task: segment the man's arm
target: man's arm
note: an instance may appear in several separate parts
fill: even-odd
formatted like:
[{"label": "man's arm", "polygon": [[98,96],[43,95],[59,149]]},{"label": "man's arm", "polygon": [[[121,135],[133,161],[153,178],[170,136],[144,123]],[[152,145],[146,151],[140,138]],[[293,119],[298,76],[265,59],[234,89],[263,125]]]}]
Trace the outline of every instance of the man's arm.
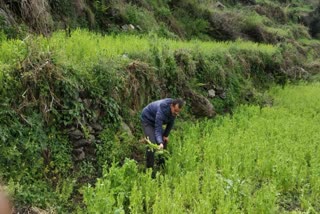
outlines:
[{"label": "man's arm", "polygon": [[155,135],[157,144],[159,144],[163,143],[163,127],[162,129],[163,122],[163,118],[162,111],[160,110],[158,110],[156,114],[155,123]]},{"label": "man's arm", "polygon": [[167,125],[165,130],[163,134],[163,136],[168,137],[172,128],[174,124],[174,120],[170,121]]}]

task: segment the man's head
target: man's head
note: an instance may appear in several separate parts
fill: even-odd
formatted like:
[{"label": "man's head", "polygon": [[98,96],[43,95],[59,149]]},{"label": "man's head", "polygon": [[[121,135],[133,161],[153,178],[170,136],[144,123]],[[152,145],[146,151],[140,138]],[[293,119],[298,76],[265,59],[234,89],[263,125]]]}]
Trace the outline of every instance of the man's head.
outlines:
[{"label": "man's head", "polygon": [[171,104],[170,106],[171,112],[173,116],[177,116],[180,112],[184,104],[184,101],[181,99],[174,99]]}]

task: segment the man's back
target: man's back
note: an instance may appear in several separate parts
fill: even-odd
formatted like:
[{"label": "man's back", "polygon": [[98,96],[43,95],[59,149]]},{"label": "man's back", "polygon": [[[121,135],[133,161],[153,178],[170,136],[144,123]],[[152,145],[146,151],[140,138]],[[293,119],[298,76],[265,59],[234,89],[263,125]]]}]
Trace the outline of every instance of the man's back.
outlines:
[{"label": "man's back", "polygon": [[154,126],[157,112],[161,114],[162,119],[164,119],[164,121],[162,122],[168,123],[170,119],[171,120],[175,118],[172,117],[171,119],[170,108],[170,104],[172,103],[172,99],[171,98],[167,98],[161,100],[155,101],[146,106],[143,110],[141,115],[141,119],[142,121],[147,123],[150,125]]}]

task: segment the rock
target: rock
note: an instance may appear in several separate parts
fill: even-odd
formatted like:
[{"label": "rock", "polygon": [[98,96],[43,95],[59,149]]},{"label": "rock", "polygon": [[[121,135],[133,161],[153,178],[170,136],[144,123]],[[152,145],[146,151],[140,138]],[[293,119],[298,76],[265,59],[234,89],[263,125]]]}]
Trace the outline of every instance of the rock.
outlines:
[{"label": "rock", "polygon": [[73,151],[72,151],[74,154],[78,155],[83,152],[84,152],[84,147],[80,147],[80,148],[73,149]]},{"label": "rock", "polygon": [[29,211],[28,211],[24,213],[38,214],[46,214],[49,213],[45,210],[41,209],[37,207],[31,207]]},{"label": "rock", "polygon": [[88,139],[91,143],[95,141],[95,136],[94,135],[90,135],[89,134]]},{"label": "rock", "polygon": [[223,92],[219,95],[220,98],[224,100],[225,98],[226,100],[227,95],[226,97],[226,92],[225,91]]},{"label": "rock", "polygon": [[92,104],[92,100],[90,99],[83,99],[84,106],[89,109],[90,108]]},{"label": "rock", "polygon": [[135,27],[131,24],[128,25],[128,26],[130,30],[135,30]]},{"label": "rock", "polygon": [[215,4],[215,8],[216,7],[220,9],[224,9],[227,7],[219,1]]},{"label": "rock", "polygon": [[83,151],[75,157],[76,162],[77,161],[80,161],[85,159],[85,152]]},{"label": "rock", "polygon": [[94,157],[96,157],[96,149],[91,147],[87,147],[89,148],[85,148],[85,153],[87,158],[89,158],[89,156]]},{"label": "rock", "polygon": [[74,126],[70,127],[67,131],[67,132],[71,132],[75,130],[76,128]]},{"label": "rock", "polygon": [[75,141],[73,144],[74,148],[77,148],[90,145],[92,143],[88,140],[86,139],[80,139],[82,140]]},{"label": "rock", "polygon": [[79,129],[75,129],[74,131],[69,132],[69,136],[73,139],[77,140],[83,137],[84,137],[84,135]]},{"label": "rock", "polygon": [[127,24],[123,25],[120,27],[125,31],[131,31],[135,30],[135,27],[131,24],[127,25]]},{"label": "rock", "polygon": [[130,128],[126,123],[122,122],[121,123],[121,130],[126,133],[127,133],[128,136],[133,136],[132,132]]},{"label": "rock", "polygon": [[91,127],[93,126],[87,126],[88,131],[90,134],[94,134],[95,132],[95,130]]},{"label": "rock", "polygon": [[216,87],[215,89],[216,95],[222,99],[226,99],[226,92],[223,88],[219,87]]},{"label": "rock", "polygon": [[216,114],[213,106],[208,99],[207,99],[201,95],[198,94],[191,90],[192,89],[186,88],[188,89],[184,89],[184,96],[190,101],[191,105],[191,109],[194,115],[198,116],[199,117],[212,117]]},{"label": "rock", "polygon": [[208,97],[210,98],[214,98],[215,96],[215,90],[214,89],[210,89],[208,92]]},{"label": "rock", "polygon": [[103,128],[100,124],[96,123],[92,123],[94,124],[91,124],[91,127],[96,131],[102,131],[103,129]]},{"label": "rock", "polygon": [[142,28],[138,25],[136,26],[137,30],[142,31]]},{"label": "rock", "polygon": [[125,31],[129,30],[128,29],[128,25],[122,25],[121,28]]}]

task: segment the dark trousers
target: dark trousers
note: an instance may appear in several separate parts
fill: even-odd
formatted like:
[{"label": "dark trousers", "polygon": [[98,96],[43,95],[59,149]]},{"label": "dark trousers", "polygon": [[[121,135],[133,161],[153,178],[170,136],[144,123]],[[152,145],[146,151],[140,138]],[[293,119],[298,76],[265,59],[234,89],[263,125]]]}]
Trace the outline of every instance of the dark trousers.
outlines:
[{"label": "dark trousers", "polygon": [[[155,127],[142,121],[142,126],[144,133],[146,137],[149,137],[149,139],[152,143],[156,144],[155,129]],[[148,147],[146,150],[146,166],[147,168],[151,168],[154,167],[155,159],[155,151],[151,151]],[[160,166],[163,166],[165,162],[164,158],[159,158],[158,162]],[[164,148],[165,150],[167,146],[165,142],[164,144]]]}]

